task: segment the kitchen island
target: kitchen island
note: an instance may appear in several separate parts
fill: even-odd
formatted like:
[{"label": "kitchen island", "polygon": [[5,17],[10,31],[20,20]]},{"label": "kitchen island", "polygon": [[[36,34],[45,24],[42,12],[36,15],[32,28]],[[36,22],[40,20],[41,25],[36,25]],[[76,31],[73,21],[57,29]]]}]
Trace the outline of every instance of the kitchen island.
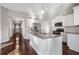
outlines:
[{"label": "kitchen island", "polygon": [[36,32],[32,32],[30,35],[30,43],[34,50],[40,55],[62,55],[62,36],[61,35],[57,35],[51,34],[53,35],[42,33]]}]

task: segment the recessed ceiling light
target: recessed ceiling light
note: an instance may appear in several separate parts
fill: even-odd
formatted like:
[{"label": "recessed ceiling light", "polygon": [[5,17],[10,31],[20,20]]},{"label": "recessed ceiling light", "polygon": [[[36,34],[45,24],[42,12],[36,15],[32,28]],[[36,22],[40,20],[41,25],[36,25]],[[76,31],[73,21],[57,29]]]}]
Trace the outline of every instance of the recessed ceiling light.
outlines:
[{"label": "recessed ceiling light", "polygon": [[44,10],[41,10],[41,14],[44,14]]}]

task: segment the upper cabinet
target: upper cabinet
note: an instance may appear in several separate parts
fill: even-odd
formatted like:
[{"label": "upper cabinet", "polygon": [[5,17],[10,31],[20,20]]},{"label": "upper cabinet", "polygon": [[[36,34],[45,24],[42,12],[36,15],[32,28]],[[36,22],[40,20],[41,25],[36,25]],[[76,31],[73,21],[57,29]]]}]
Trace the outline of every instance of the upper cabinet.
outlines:
[{"label": "upper cabinet", "polygon": [[63,17],[63,21],[64,19],[63,26],[74,26],[74,15],[73,14],[69,14],[64,16]]},{"label": "upper cabinet", "polygon": [[74,8],[74,25],[79,25],[79,5],[75,7]]},{"label": "upper cabinet", "polygon": [[64,16],[59,16],[52,20],[52,25],[55,26],[55,23],[62,22],[63,24],[63,26],[74,26],[74,15],[73,14],[69,14]]},{"label": "upper cabinet", "polygon": [[53,19],[52,23],[53,21],[53,26],[54,26],[56,22],[62,22],[63,24],[63,26],[74,26],[79,25],[79,5],[75,7],[74,6],[73,11],[75,13],[65,15],[59,16],[58,16],[54,19]]},{"label": "upper cabinet", "polygon": [[55,26],[55,24],[60,22],[64,23],[64,21],[63,16],[58,16],[53,19],[52,20],[52,26]]}]

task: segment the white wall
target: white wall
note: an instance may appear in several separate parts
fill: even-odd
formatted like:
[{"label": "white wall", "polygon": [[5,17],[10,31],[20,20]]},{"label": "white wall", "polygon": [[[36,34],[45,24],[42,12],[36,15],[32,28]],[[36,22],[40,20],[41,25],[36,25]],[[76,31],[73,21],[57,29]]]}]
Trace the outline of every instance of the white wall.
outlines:
[{"label": "white wall", "polygon": [[5,41],[9,40],[9,31],[8,27],[9,23],[8,18],[8,10],[6,8],[2,7],[1,8],[1,42],[5,42]]},{"label": "white wall", "polygon": [[27,39],[28,37],[29,36],[25,34],[28,34],[29,29],[27,32],[28,27],[26,26],[29,24],[26,24],[27,20],[26,22],[28,15],[29,17],[29,14],[21,12],[14,11],[7,9],[3,7],[1,7],[1,16],[0,14],[1,20],[1,42],[3,42],[8,41],[10,37],[11,37],[13,33],[12,34],[13,29],[13,25],[12,20],[16,18],[16,17],[24,19],[23,20],[22,26],[23,30],[22,28],[23,36],[23,37]]},{"label": "white wall", "polygon": [[13,32],[13,27],[12,18],[10,17],[8,17],[9,23],[10,24],[9,27],[9,37],[11,37],[13,33],[12,30]]},{"label": "white wall", "polygon": [[0,8],[0,44],[1,42],[1,6]]},{"label": "white wall", "polygon": [[25,37],[26,39],[30,39],[30,24],[29,20],[30,20],[32,19],[27,19],[26,17],[25,24]]}]

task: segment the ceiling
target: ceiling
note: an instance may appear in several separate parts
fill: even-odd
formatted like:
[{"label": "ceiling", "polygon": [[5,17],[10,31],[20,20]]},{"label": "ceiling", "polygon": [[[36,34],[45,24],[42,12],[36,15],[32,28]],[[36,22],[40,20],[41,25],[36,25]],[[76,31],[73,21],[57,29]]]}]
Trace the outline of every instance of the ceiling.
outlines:
[{"label": "ceiling", "polygon": [[78,4],[72,3],[0,3],[0,6],[2,6],[11,10],[17,11],[21,12],[30,13],[40,14],[40,11],[43,10],[46,12],[50,13],[50,15],[51,13],[53,17],[60,15],[67,14],[68,13],[72,13],[72,7],[73,7]]}]

